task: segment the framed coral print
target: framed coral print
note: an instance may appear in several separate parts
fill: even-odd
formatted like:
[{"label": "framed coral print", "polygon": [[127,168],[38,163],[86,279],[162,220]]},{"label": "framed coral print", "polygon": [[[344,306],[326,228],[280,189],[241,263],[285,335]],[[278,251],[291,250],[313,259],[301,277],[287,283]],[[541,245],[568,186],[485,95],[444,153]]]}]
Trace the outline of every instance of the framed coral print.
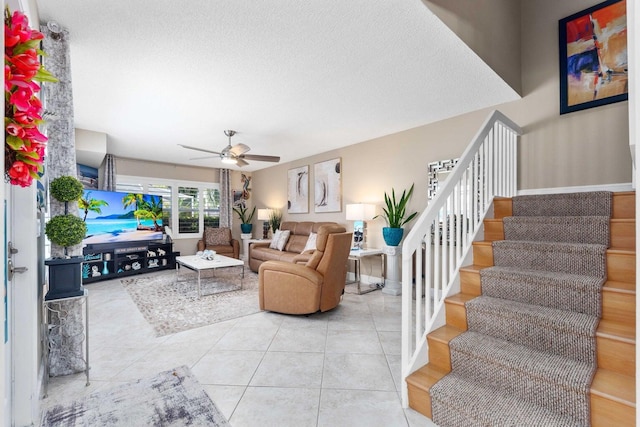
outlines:
[{"label": "framed coral print", "polygon": [[309,200],[308,196],[309,190],[309,165],[304,166],[288,170],[287,180],[288,196],[288,213],[308,213],[309,209]]},{"label": "framed coral print", "polygon": [[565,18],[559,21],[560,107],[560,114],[568,113],[621,101],[628,100],[627,22],[625,0],[609,0]]},{"label": "framed coral print", "polygon": [[314,182],[315,192],[314,197],[315,213],[330,212],[341,212],[341,159],[337,158],[316,164],[314,166]]}]

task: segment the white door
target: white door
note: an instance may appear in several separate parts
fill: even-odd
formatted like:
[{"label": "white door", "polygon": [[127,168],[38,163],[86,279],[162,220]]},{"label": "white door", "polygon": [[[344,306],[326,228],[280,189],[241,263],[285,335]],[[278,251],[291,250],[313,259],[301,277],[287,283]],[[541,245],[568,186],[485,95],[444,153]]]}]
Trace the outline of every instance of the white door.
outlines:
[{"label": "white door", "polygon": [[0,308],[2,312],[2,330],[0,333],[0,338],[2,338],[2,350],[0,353],[0,361],[1,371],[0,378],[2,386],[0,389],[0,396],[2,404],[2,416],[0,419],[0,426],[10,426],[11,424],[11,352],[11,344],[9,332],[8,315],[8,292],[10,288],[7,272],[6,253],[5,249],[8,243],[7,234],[7,225],[11,219],[7,215],[9,211],[5,197],[5,189],[6,185],[0,185],[0,200],[2,200],[2,206],[0,210],[0,226],[2,230],[2,242],[0,242],[0,264],[4,273],[3,278],[2,306]]},{"label": "white door", "polygon": [[[37,247],[39,229],[36,212],[36,187],[35,183],[30,188],[21,188],[14,185],[4,189],[7,202],[7,229],[5,235],[6,270],[8,297],[7,309],[8,313],[8,357],[4,364],[10,368],[4,372],[11,375],[5,379],[5,392],[7,394],[11,419],[8,425],[27,426],[38,421],[40,390],[39,372],[42,372],[39,354],[41,302],[38,297],[41,286],[38,277],[38,261],[39,255]],[[10,391],[6,387],[10,381]]]}]

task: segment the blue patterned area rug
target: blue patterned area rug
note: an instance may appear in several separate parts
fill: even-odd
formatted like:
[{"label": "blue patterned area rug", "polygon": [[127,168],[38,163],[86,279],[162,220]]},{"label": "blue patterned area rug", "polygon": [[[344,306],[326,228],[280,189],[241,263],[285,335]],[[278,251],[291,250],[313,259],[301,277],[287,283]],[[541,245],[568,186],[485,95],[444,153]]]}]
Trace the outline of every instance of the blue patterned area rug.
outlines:
[{"label": "blue patterned area rug", "polygon": [[109,390],[94,392],[83,399],[64,404],[57,404],[48,409],[42,419],[41,427],[89,426],[93,427],[112,426],[165,426],[169,427],[188,426],[231,426],[186,366],[181,367],[163,372],[153,377],[118,386]]}]

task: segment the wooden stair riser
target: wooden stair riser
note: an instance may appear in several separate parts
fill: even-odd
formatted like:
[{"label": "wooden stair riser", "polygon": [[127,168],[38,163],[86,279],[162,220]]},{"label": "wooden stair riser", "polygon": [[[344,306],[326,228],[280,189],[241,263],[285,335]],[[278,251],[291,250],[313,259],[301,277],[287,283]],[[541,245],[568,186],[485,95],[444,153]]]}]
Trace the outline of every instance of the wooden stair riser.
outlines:
[{"label": "wooden stair riser", "polygon": [[409,407],[414,410],[431,419],[432,419],[431,401],[429,391],[415,386],[411,384],[408,384]]},{"label": "wooden stair riser", "polygon": [[612,220],[610,223],[610,240],[611,248],[619,249],[623,249],[635,251],[636,243],[636,227],[635,220],[627,219],[620,220]]},{"label": "wooden stair riser", "polygon": [[457,328],[466,332],[467,328],[466,309],[464,304],[461,304],[457,302],[452,302],[448,297],[445,301],[445,310],[446,324]]},{"label": "wooden stair riser", "polygon": [[590,395],[591,411],[591,427],[598,427],[625,426],[635,426],[635,407],[627,405],[617,401],[593,394]]},{"label": "wooden stair riser", "polygon": [[635,292],[621,292],[609,289],[605,286],[602,293],[602,318],[608,320],[634,325],[636,320],[636,297]]},{"label": "wooden stair riser", "polygon": [[617,219],[636,219],[635,200],[635,192],[619,192],[613,194],[612,213],[612,218]]},{"label": "wooden stair riser", "polygon": [[512,216],[512,198],[507,198],[498,197],[494,199],[493,205],[494,209],[494,218],[501,219],[505,217]]},{"label": "wooden stair riser", "polygon": [[448,342],[443,342],[439,340],[429,339],[428,336],[429,346],[429,363],[447,372],[451,372],[451,364],[450,351],[449,347]]},{"label": "wooden stair riser", "polygon": [[[625,220],[612,220],[610,224],[610,247],[617,249],[635,250],[635,220]],[[484,219],[484,239],[487,241],[497,241],[504,240],[504,225],[501,220],[491,219]]]},{"label": "wooden stair riser", "polygon": [[635,376],[636,365],[635,358],[635,343],[631,343],[613,338],[596,336],[597,360],[598,367],[625,375]]},{"label": "wooden stair riser", "polygon": [[623,375],[600,368],[596,372],[592,382],[590,391],[591,413],[591,425],[595,427],[624,426],[631,426],[635,425],[635,378],[628,375]]},{"label": "wooden stair riser", "polygon": [[635,283],[636,279],[635,256],[635,252],[630,251],[608,250],[607,253],[607,279],[611,281],[616,281],[628,283]]},{"label": "wooden stair riser", "polygon": [[481,281],[479,271],[475,270],[473,271],[460,269],[460,292],[466,294],[478,296],[482,294]]},{"label": "wooden stair riser", "polygon": [[490,242],[484,241],[478,242],[473,242],[473,261],[474,265],[485,267],[494,266],[493,249]]}]

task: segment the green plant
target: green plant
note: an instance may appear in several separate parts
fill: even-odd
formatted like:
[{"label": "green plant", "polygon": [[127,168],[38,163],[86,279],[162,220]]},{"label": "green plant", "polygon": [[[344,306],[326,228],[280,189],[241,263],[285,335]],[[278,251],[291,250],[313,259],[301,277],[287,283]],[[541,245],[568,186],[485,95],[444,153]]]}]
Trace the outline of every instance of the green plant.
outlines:
[{"label": "green plant", "polygon": [[82,242],[86,234],[87,230],[85,222],[80,218],[74,215],[68,213],[68,202],[79,200],[83,194],[83,188],[82,184],[77,178],[70,176],[61,176],[52,180],[49,187],[50,193],[57,201],[64,202],[65,208],[65,214],[55,216],[48,221],[45,227],[45,234],[52,243],[64,247],[64,253],[67,257],[67,247],[76,245]]},{"label": "green plant", "polygon": [[54,216],[45,226],[45,233],[51,242],[60,246],[67,247],[81,243],[86,234],[87,230],[85,222],[80,218],[71,214]]},{"label": "green plant", "polygon": [[282,217],[282,213],[277,209],[272,209],[270,215],[269,219],[269,223],[273,232],[275,233],[275,231],[279,229],[281,223]]},{"label": "green plant", "polygon": [[79,180],[71,176],[61,176],[52,180],[49,187],[51,196],[61,202],[77,201],[83,194],[83,185]]},{"label": "green plant", "polygon": [[391,197],[385,192],[384,198],[386,207],[383,207],[384,214],[375,216],[374,219],[380,216],[384,217],[387,223],[390,228],[402,228],[402,226],[414,219],[418,212],[413,212],[407,216],[406,211],[406,206],[413,192],[414,185],[413,183],[408,192],[404,190],[399,200],[396,200],[395,190],[393,188]]},{"label": "green plant", "polygon": [[255,205],[249,214],[247,214],[248,208],[242,205],[238,205],[238,206],[233,208],[233,210],[237,215],[238,213],[239,218],[243,224],[251,224],[251,222],[254,216],[256,209]]}]

